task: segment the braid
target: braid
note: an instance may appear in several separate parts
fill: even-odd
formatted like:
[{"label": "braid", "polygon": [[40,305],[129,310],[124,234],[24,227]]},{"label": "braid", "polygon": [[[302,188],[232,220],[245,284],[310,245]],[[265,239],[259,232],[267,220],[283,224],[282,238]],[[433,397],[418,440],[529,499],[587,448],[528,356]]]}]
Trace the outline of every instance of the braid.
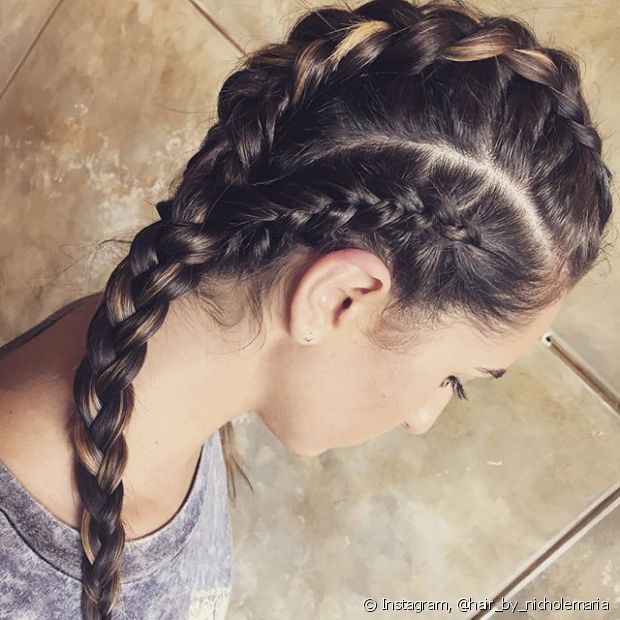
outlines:
[{"label": "braid", "polygon": [[[586,147],[599,156],[589,161],[599,200],[599,231],[603,230],[611,211],[611,172],[601,159],[601,138],[592,124],[580,88],[579,69],[569,55],[559,50],[540,48],[529,28],[513,19],[479,15],[462,2],[430,2],[422,8],[401,0],[386,0],[366,3],[354,11],[329,8],[318,10],[301,19],[292,30],[285,44],[268,46],[250,56],[244,69],[233,74],[222,87],[218,109],[220,117],[227,126],[244,126],[243,133],[230,132],[234,149],[228,170],[237,169],[241,177],[256,185],[265,172],[260,160],[272,149],[276,125],[310,105],[318,93],[324,94],[336,85],[358,78],[361,72],[372,64],[374,71],[388,70],[403,76],[414,77],[445,61],[466,63],[495,59],[511,71],[504,84],[505,89],[515,75],[544,87],[554,103],[546,114],[551,119],[554,111],[564,120],[574,139],[572,148]],[[446,239],[479,245],[482,232],[452,209],[451,215],[445,209],[442,217],[437,211],[432,212],[433,224],[444,224],[439,230]],[[557,243],[541,221],[536,221],[533,231],[547,248],[548,257],[552,257]],[[487,150],[484,164],[489,170],[489,179],[504,175]],[[530,220],[540,220],[535,208],[529,206]],[[245,145],[261,146],[252,152],[245,149]],[[241,108],[249,113],[243,118],[236,112]],[[504,185],[511,185],[511,179],[504,179]],[[472,165],[480,165],[481,161],[471,160]],[[542,131],[538,140],[547,139]]]},{"label": "braid", "polygon": [[90,324],[87,339],[87,353],[77,370],[74,385],[74,395],[79,415],[72,427],[76,455],[75,466],[76,481],[84,504],[81,533],[86,556],[83,563],[83,613],[86,618],[109,618],[120,582],[118,565],[125,541],[121,512],[123,500],[123,484],[121,479],[127,460],[127,448],[123,433],[130,419],[134,404],[133,380],[142,367],[146,353],[146,342],[163,324],[170,301],[184,294],[192,284],[189,274],[181,260],[168,264],[158,264],[155,239],[158,226],[152,225],[139,232],[133,241],[129,254],[115,269],[108,281],[103,299]]},{"label": "braid", "polygon": [[[86,355],[77,371],[74,388],[77,411],[72,427],[77,484],[84,505],[81,532],[84,550],[83,611],[86,619],[109,618],[120,588],[120,561],[125,540],[122,518],[123,474],[128,456],[124,435],[134,404],[133,380],[144,363],[148,340],[162,326],[172,301],[189,293],[212,301],[214,283],[229,278],[248,283],[248,305],[257,315],[265,295],[284,276],[294,250],[317,256],[339,248],[359,247],[378,254],[394,273],[395,309],[424,308],[437,315],[453,308],[462,309],[488,331],[527,317],[577,281],[593,264],[611,209],[611,173],[601,158],[602,145],[581,92],[578,66],[566,52],[541,47],[530,30],[517,20],[483,15],[459,0],[432,1],[421,7],[404,0],[376,0],[349,11],[328,6],[308,13],[295,24],[284,43],[267,45],[247,56],[243,67],[230,75],[222,85],[217,102],[218,119],[186,166],[174,196],[155,205],[161,220],[136,234],[128,255],[110,275],[104,298],[89,326]],[[221,430],[227,461],[233,459],[231,423]]]},{"label": "braid", "polygon": [[[582,146],[594,152],[596,157],[589,159],[587,164],[597,197],[599,232],[603,231],[611,213],[611,171],[601,159],[602,141],[591,119],[581,91],[579,69],[573,58],[560,50],[540,47],[531,31],[517,20],[478,14],[463,2],[430,2],[421,8],[399,0],[388,0],[367,3],[352,12],[329,8],[316,11],[299,21],[287,39],[287,45],[299,47],[296,53],[280,55],[294,57],[289,102],[291,106],[299,106],[312,101],[317,92],[359,76],[360,71],[372,63],[374,71],[389,71],[414,78],[429,68],[446,61],[470,63],[494,58],[513,73],[505,79],[504,88],[516,74],[525,80],[543,86],[555,105],[549,107],[546,113],[553,123],[553,111],[564,121],[574,140],[569,150],[565,149],[567,158],[572,155],[572,148]],[[433,211],[428,209],[432,222],[418,222],[419,231],[434,226],[446,239],[480,246],[481,234],[473,222],[460,218],[458,210],[439,206]],[[558,242],[547,232],[547,255],[551,258]],[[263,60],[261,55],[248,65],[261,67]],[[490,169],[495,163],[487,151],[486,162]],[[308,33],[319,33],[321,38],[310,39]],[[548,140],[547,134],[541,131],[538,140]],[[502,175],[502,170],[491,170],[492,176]],[[582,275],[581,269],[574,269],[574,276]],[[553,170],[547,168],[544,173],[549,176]],[[510,101],[519,101],[515,95]]]},{"label": "braid", "polygon": [[[395,67],[400,75],[414,77],[439,61],[469,62],[495,58],[524,79],[543,85],[554,100],[556,113],[565,120],[577,143],[601,155],[602,141],[590,118],[581,90],[579,68],[571,57],[561,50],[540,48],[528,28],[514,19],[480,16],[463,2],[430,2],[422,8],[399,0],[366,3],[352,13],[331,9],[317,11],[299,22],[288,38],[288,43],[298,43],[304,46],[296,58],[293,70],[294,82],[291,104],[296,105],[304,97],[308,99],[327,81],[335,83],[356,78],[361,69],[373,62],[379,68]],[[611,171],[599,156],[597,160],[596,177],[599,198],[601,231],[609,217],[611,209],[610,183],[612,179]],[[323,37],[308,44],[305,32],[320,30]]]}]

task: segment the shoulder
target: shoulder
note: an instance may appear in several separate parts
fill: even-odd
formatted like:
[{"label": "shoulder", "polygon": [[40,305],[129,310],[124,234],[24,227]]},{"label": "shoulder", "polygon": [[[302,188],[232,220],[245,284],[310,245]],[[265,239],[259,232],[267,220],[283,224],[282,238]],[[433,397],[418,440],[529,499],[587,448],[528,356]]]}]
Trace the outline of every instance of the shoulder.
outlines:
[{"label": "shoulder", "polygon": [[71,383],[67,379],[71,372],[71,359],[68,355],[66,330],[71,328],[70,317],[60,320],[86,300],[94,300],[96,296],[89,296],[67,305],[0,349],[0,459],[25,489],[59,519],[76,528],[79,521],[77,492],[73,484],[73,453],[66,427],[68,418],[73,412]]},{"label": "shoulder", "polygon": [[21,393],[17,395],[0,390],[0,460],[19,483],[34,498],[59,519],[75,528],[78,528],[79,518],[76,496],[72,483],[73,454],[67,438],[53,421],[52,405],[44,404],[50,416],[39,415],[36,410],[43,405],[34,393]]}]

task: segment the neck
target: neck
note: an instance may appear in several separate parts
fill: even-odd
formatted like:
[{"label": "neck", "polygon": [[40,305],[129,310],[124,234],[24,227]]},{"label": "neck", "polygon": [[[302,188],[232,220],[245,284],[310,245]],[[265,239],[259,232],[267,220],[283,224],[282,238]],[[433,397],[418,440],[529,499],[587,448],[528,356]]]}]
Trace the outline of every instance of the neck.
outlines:
[{"label": "neck", "polygon": [[[162,327],[149,339],[143,367],[134,379],[134,408],[124,434],[129,456],[122,478],[125,491],[124,507],[135,536],[145,532],[167,512],[172,517],[187,492],[203,443],[223,425],[242,413],[261,410],[260,356],[253,345],[244,348],[251,336],[227,333],[225,340],[217,329],[208,326],[201,313],[193,312],[177,301],[172,304]],[[102,298],[102,293],[89,298],[29,342],[0,361],[2,411],[11,411],[10,424],[3,424],[13,438],[2,443],[0,456],[7,456],[19,470],[21,461],[35,462],[51,455],[52,447],[63,446],[64,464],[71,463],[73,452],[66,428],[68,417],[78,415],[73,404],[73,383],[75,371],[84,355],[88,326]],[[149,525],[139,525],[132,512],[143,514],[145,504],[158,506],[158,511]]]}]

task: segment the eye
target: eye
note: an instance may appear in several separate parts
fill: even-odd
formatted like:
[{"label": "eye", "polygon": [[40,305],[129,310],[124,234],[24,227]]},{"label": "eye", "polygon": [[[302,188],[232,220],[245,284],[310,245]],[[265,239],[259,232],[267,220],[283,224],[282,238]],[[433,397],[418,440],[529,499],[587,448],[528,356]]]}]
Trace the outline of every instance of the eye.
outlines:
[{"label": "eye", "polygon": [[459,399],[468,399],[468,397],[463,386],[457,376],[452,375],[447,377],[445,381],[441,384],[442,388],[448,381],[450,383],[454,392]]}]

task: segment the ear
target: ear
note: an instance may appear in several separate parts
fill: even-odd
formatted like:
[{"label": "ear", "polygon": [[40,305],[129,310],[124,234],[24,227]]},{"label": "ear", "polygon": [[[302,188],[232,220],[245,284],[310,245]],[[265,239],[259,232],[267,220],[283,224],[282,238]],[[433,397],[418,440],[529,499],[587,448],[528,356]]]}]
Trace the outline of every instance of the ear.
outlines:
[{"label": "ear", "polygon": [[304,345],[315,344],[337,329],[352,327],[356,318],[369,318],[381,303],[385,302],[391,287],[390,273],[383,261],[369,251],[354,249],[344,249],[329,253],[316,260],[302,275],[292,295],[290,311],[290,333],[297,342]]}]

